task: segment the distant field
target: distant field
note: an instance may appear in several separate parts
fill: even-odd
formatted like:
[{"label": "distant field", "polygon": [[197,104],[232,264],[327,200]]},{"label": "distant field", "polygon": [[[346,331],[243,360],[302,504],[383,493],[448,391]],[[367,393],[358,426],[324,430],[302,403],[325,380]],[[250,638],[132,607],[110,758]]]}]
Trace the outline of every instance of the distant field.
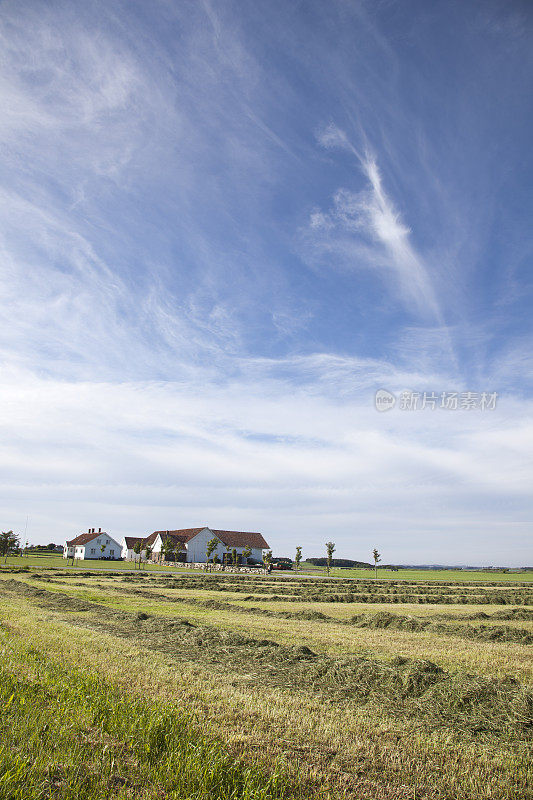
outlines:
[{"label": "distant field", "polygon": [[0,637],[2,641],[0,714],[6,735],[0,753],[7,777],[0,778],[0,798],[151,798],[243,800],[294,798],[325,800],[523,800],[532,796],[533,668],[533,585],[512,581],[451,581],[448,573],[415,573],[415,580],[403,580],[403,573],[379,574],[377,582],[364,570],[360,580],[331,580],[301,576],[212,574],[187,570],[175,575],[159,570],[88,574],[86,569],[42,569],[18,572],[22,558],[0,571]]},{"label": "distant field", "polygon": [[[508,583],[533,582],[533,571],[521,573],[488,573],[480,571],[440,570],[400,570],[396,572],[384,569],[378,569],[378,580],[403,581],[401,580],[416,581],[452,582],[456,581],[477,583],[496,582]],[[74,566],[66,565],[66,560],[56,554],[43,552],[23,557],[10,557],[7,561],[8,565],[17,566],[48,567],[85,570],[102,569],[133,570],[137,568],[131,561],[108,561],[98,560],[76,561]],[[374,580],[374,569],[348,569],[332,568],[330,578]],[[327,578],[326,567],[315,567],[304,562],[299,573],[288,571],[272,572],[275,576],[292,578],[299,576]],[[179,568],[159,565],[143,564],[142,569],[181,572],[188,574],[192,572],[189,568]],[[4,564],[2,558],[0,565]]]},{"label": "distant field", "polygon": [[[533,581],[533,571],[521,573],[489,573],[481,571],[446,570],[414,570],[402,569],[395,571],[378,568],[378,579],[400,580],[399,579],[409,580],[462,581]],[[331,577],[352,578],[365,579],[374,576],[374,569],[362,569],[332,568],[330,572]],[[302,563],[301,573],[315,576],[327,574],[325,567],[316,567],[307,563]]]}]

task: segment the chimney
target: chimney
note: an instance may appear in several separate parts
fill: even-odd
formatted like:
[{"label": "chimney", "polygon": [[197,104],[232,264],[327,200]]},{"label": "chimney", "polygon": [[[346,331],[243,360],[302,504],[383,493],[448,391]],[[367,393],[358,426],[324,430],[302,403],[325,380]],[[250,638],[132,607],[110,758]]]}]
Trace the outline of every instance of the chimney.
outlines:
[{"label": "chimney", "polygon": [[101,526],[98,530],[98,533],[101,533],[101,529],[102,531]]}]

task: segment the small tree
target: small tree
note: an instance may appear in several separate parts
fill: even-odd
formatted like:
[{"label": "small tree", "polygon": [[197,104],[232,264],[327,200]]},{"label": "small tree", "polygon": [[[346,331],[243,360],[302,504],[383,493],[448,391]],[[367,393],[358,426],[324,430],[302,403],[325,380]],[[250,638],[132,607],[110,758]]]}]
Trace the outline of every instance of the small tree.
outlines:
[{"label": "small tree", "polygon": [[373,553],[375,572],[375,577],[377,580],[377,564],[381,561],[381,557],[379,552],[378,552],[377,548],[373,548]]},{"label": "small tree", "polygon": [[238,565],[238,556],[236,548],[233,548],[231,552],[232,562],[233,565],[236,569]]},{"label": "small tree", "polygon": [[4,563],[6,563],[9,552],[18,549],[20,540],[19,541],[19,537],[14,534],[12,530],[5,532],[2,531],[0,537],[0,555],[4,557]]},{"label": "small tree", "polygon": [[329,577],[330,572],[333,554],[335,551],[335,543],[331,542],[326,542],[327,558],[327,573]]},{"label": "small tree", "polygon": [[145,550],[145,556],[146,560],[149,560],[152,554],[152,551],[153,549],[151,545],[146,545]]},{"label": "small tree", "polygon": [[249,558],[251,557],[252,551],[250,547],[245,547],[243,550],[242,554],[243,562],[245,559],[247,564]]},{"label": "small tree", "polygon": [[209,562],[212,554],[216,551],[219,541],[217,537],[215,536],[207,542],[206,549],[206,571],[208,568]]},{"label": "small tree", "polygon": [[106,545],[104,544],[103,543],[100,547],[100,551],[103,557],[104,550],[105,552]]},{"label": "small tree", "polygon": [[295,563],[296,571],[298,572],[300,568],[300,564],[302,559],[302,547],[297,545],[296,550]]},{"label": "small tree", "polygon": [[272,551],[268,550],[263,556],[263,561],[265,569],[268,573],[271,569],[272,555]]},{"label": "small tree", "polygon": [[175,552],[175,544],[169,536],[166,536],[162,542],[162,545],[160,553],[160,560],[164,555],[164,560],[170,560],[170,556]]},{"label": "small tree", "polygon": [[177,540],[174,545],[174,552],[176,560],[177,562],[179,559],[179,554],[182,553],[186,553],[186,547],[181,541]]},{"label": "small tree", "polygon": [[[138,568],[140,568],[142,542],[143,541],[139,540],[134,544],[133,548],[134,554],[138,556]],[[134,558],[134,569],[136,561]]]}]

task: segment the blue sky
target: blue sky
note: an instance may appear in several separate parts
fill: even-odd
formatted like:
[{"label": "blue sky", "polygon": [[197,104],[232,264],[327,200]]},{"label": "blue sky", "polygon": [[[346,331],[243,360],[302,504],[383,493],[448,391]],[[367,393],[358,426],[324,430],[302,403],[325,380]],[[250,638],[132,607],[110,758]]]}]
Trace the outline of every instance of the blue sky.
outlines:
[{"label": "blue sky", "polygon": [[[261,530],[277,554],[289,554],[301,543],[305,555],[321,555],[326,540],[335,540],[338,556],[368,559],[374,545],[393,563],[532,564],[532,156],[533,11],[529,2],[192,2],[18,2],[0,3],[0,142],[1,484],[2,528],[25,529],[33,542],[59,541],[92,525],[118,535],[189,526]],[[374,410],[374,394],[378,391],[498,392],[494,410]]]}]

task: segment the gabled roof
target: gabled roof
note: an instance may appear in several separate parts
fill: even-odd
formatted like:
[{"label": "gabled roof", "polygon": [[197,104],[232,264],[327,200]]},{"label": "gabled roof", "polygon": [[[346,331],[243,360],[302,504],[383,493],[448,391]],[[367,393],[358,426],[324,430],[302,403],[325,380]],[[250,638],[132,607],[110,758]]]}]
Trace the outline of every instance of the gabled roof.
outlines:
[{"label": "gabled roof", "polygon": [[206,525],[200,528],[183,529],[164,531],[157,531],[152,534],[153,540],[154,542],[158,535],[160,535],[163,541],[167,537],[177,542],[186,543],[196,536],[200,532],[205,529]]},{"label": "gabled roof", "polygon": [[67,546],[78,546],[83,545],[97,538],[102,535],[109,536],[105,531],[101,531],[97,533],[87,533],[81,534],[76,537],[72,540],[66,542]]},{"label": "gabled roof", "polygon": [[181,529],[170,531],[157,531],[152,534],[154,541],[158,534],[163,540],[167,536],[177,542],[178,541],[184,544],[188,542],[199,533],[207,528],[227,547],[248,547],[256,549],[268,549],[269,545],[260,533],[218,530],[208,528],[208,526],[204,526],[199,528]]},{"label": "gabled roof", "polygon": [[156,531],[151,534],[147,537],[142,538],[141,540],[144,546],[149,546],[153,545],[156,539],[159,532]]},{"label": "gabled roof", "polygon": [[126,546],[128,549],[132,549],[137,542],[142,541],[143,541],[143,537],[131,537],[125,536],[124,538]]},{"label": "gabled roof", "polygon": [[210,529],[216,537],[222,541],[228,547],[248,547],[256,549],[268,549],[269,545],[260,533],[256,532],[245,532],[218,530]]}]

